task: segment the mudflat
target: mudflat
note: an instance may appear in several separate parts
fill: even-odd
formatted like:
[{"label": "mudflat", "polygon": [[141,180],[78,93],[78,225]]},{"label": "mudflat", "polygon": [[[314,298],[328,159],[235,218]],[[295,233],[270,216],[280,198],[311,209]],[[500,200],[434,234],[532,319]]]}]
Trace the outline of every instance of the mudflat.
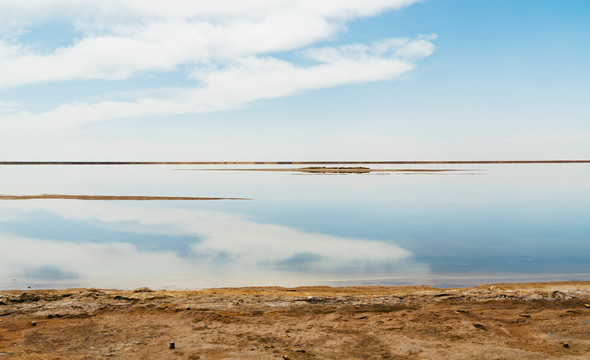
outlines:
[{"label": "mudflat", "polygon": [[0,291],[0,359],[342,359],[542,359],[549,358],[590,359],[590,282],[560,282],[555,283],[498,284],[468,288],[438,289],[426,286],[374,287],[223,288],[194,291],[153,290],[142,288],[131,291],[91,289]]}]

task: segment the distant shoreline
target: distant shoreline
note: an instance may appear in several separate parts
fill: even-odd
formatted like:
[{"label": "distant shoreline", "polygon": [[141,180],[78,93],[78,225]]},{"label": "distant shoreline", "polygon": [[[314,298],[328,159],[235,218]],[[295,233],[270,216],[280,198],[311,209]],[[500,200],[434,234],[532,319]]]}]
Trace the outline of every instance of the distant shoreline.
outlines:
[{"label": "distant shoreline", "polygon": [[104,195],[75,195],[53,194],[43,194],[39,195],[0,195],[0,200],[37,200],[41,199],[58,200],[123,200],[146,201],[171,200],[201,201],[204,200],[252,200],[247,198],[208,197],[190,197],[168,196],[126,196]]},{"label": "distant shoreline", "polygon": [[0,165],[330,165],[343,164],[360,165],[364,164],[383,165],[399,165],[456,164],[464,165],[467,164],[563,164],[590,163],[590,160],[448,160],[442,161],[153,161],[155,162],[147,161],[1,161]]}]

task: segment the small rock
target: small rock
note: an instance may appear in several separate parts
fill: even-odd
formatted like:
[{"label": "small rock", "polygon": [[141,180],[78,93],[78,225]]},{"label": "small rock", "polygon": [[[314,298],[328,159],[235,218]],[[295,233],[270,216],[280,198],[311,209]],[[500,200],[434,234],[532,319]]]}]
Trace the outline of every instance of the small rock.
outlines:
[{"label": "small rock", "polygon": [[31,326],[35,326],[38,324],[34,321],[32,321],[31,324]]},{"label": "small rock", "polygon": [[590,308],[590,304],[585,304],[583,305],[587,308]]},{"label": "small rock", "polygon": [[170,342],[169,348],[171,349],[175,349],[175,343],[174,342]]},{"label": "small rock", "polygon": [[153,292],[153,290],[147,287],[141,287],[139,288],[138,288],[132,291],[135,293],[146,292]]},{"label": "small rock", "polygon": [[474,327],[478,329],[484,330],[488,330],[487,329],[484,325],[476,323],[472,325],[474,326]]},{"label": "small rock", "polygon": [[551,295],[552,298],[555,299],[562,299],[566,298],[566,294],[562,292],[558,291],[553,291]]},{"label": "small rock", "polygon": [[570,344],[568,343],[563,343],[563,347],[565,348],[569,348],[570,346]]}]

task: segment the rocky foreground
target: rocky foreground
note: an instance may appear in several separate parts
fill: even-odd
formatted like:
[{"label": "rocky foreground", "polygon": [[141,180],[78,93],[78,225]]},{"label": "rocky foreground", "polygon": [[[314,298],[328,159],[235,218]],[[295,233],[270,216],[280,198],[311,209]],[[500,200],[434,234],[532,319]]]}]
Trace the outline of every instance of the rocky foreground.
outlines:
[{"label": "rocky foreground", "polygon": [[145,288],[129,291],[91,289],[0,291],[0,359],[331,359],[543,359],[547,358],[590,359],[590,282],[565,282],[561,283],[499,284],[470,288],[442,290],[424,286],[396,287],[363,287],[237,288],[194,291],[155,291]]}]

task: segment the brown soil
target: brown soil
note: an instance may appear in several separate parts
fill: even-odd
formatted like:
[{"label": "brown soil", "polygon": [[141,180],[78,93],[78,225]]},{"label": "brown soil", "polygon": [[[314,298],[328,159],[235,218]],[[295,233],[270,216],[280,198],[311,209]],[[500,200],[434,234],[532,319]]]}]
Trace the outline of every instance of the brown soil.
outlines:
[{"label": "brown soil", "polygon": [[[240,288],[193,291],[152,291],[146,288],[132,291],[85,289],[18,291],[0,291],[0,359],[326,359],[538,359],[553,358],[590,359],[590,304],[590,282],[565,282],[561,283],[501,284],[459,289],[439,289],[423,286],[397,287],[360,287]],[[176,349],[169,349],[172,341]]]}]

